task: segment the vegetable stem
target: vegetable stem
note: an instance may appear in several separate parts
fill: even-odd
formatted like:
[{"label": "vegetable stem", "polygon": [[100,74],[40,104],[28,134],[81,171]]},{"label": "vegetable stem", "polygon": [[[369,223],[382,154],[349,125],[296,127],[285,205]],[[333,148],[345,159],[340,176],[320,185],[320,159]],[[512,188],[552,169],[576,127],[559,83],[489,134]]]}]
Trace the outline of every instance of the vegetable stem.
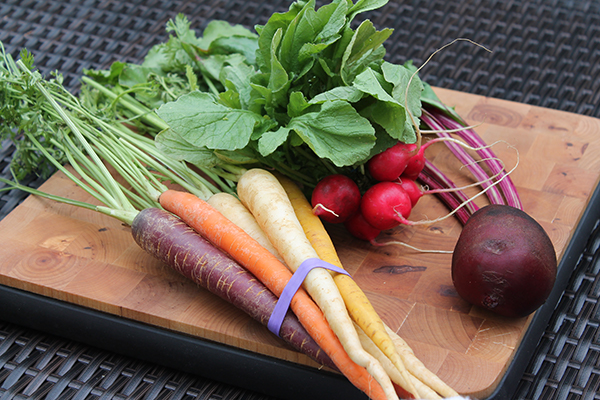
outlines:
[{"label": "vegetable stem", "polygon": [[138,102],[134,103],[133,98],[125,99],[124,93],[118,94],[114,92],[90,78],[85,76],[80,79],[85,83],[100,91],[100,92],[114,101],[117,101],[126,108],[131,111],[150,124],[160,130],[164,130],[170,127],[151,110],[142,105]]}]

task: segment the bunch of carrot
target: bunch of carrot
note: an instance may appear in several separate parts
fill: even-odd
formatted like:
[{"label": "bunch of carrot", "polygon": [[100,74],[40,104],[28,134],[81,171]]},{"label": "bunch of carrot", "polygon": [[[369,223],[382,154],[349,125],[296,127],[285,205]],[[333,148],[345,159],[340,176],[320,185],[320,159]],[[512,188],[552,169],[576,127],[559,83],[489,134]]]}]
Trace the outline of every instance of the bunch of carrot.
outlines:
[{"label": "bunch of carrot", "polygon": [[367,297],[348,274],[328,272],[326,263],[342,267],[332,242],[320,219],[312,213],[312,208],[297,185],[287,178],[275,175],[263,169],[250,169],[242,175],[237,185],[237,197],[230,194],[215,194],[206,201],[184,191],[166,190],[157,197],[161,206],[179,217],[196,231],[251,272],[279,298],[293,275],[303,263],[317,259],[326,262],[308,272],[303,284],[290,301],[289,306],[312,337],[349,381],[373,399],[424,398],[450,397],[458,394],[424,366],[404,341],[389,329],[379,317]]}]

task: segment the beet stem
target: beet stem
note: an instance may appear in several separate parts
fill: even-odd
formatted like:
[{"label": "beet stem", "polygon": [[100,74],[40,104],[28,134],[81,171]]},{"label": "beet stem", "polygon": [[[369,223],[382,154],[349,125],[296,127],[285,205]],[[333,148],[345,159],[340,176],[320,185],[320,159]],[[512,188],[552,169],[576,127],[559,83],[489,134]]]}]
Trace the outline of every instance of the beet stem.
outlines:
[{"label": "beet stem", "polygon": [[[498,188],[492,186],[490,182],[485,180],[489,179],[489,175],[475,161],[467,152],[466,150],[455,143],[449,142],[445,143],[452,152],[471,172],[484,188],[489,188],[487,194],[488,198],[492,204],[504,204],[504,199]],[[427,112],[424,112],[422,118],[423,122],[430,126],[432,129],[440,131],[436,134],[440,137],[444,137],[448,138],[452,135],[442,131],[447,128],[441,123],[434,116]],[[489,160],[485,160],[488,164]]]},{"label": "beet stem", "polygon": [[506,172],[494,153],[477,133],[474,129],[467,128],[464,123],[443,113],[443,111],[436,108],[431,109],[423,113],[428,114],[431,118],[437,121],[440,126],[456,131],[455,133],[469,145],[473,147],[478,148],[477,152],[485,161],[493,175],[499,175],[499,182],[500,191],[504,196],[506,204],[522,210],[523,208],[521,200],[517,190],[511,178]]}]

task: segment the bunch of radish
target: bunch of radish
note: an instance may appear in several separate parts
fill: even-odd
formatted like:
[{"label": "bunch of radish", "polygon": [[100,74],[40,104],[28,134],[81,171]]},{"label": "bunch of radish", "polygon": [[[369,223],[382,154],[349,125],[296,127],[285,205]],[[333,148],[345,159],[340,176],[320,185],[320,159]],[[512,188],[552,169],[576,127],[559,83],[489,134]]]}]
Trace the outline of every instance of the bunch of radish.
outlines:
[{"label": "bunch of radish", "polygon": [[423,170],[426,162],[424,154],[427,147],[437,141],[434,139],[420,146],[400,142],[371,158],[365,165],[374,182],[362,195],[357,183],[344,174],[333,174],[322,179],[314,188],[311,198],[314,213],[328,223],[343,223],[348,231],[355,237],[372,242],[382,231],[390,229],[407,222],[412,210],[424,193],[416,180]]}]

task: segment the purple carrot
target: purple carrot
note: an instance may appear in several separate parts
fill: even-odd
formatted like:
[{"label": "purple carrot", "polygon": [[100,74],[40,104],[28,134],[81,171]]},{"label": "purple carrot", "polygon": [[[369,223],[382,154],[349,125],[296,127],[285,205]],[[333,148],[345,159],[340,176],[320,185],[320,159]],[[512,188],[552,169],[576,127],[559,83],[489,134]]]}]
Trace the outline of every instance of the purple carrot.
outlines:
[{"label": "purple carrot", "polygon": [[[139,212],[131,224],[132,232],[135,241],[140,247],[184,276],[237,307],[262,324],[266,326],[278,299],[253,275],[197,233],[184,222],[169,212],[156,208],[148,208]],[[331,360],[309,335],[292,312],[289,310],[281,326],[280,337],[298,351],[307,355],[320,364],[337,369]]]}]

